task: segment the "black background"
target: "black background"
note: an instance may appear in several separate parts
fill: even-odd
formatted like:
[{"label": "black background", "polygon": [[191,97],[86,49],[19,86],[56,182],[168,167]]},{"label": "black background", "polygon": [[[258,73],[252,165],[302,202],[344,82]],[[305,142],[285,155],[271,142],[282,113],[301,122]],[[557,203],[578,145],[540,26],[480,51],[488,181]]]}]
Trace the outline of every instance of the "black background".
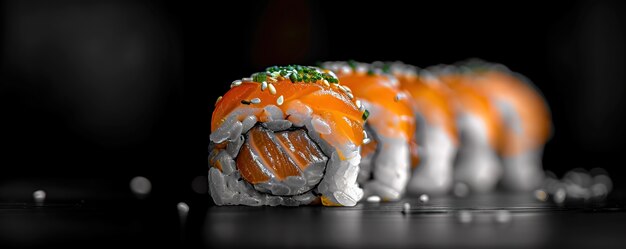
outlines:
[{"label": "black background", "polygon": [[207,150],[212,108],[215,98],[227,91],[230,82],[275,64],[308,64],[328,60],[400,60],[422,67],[475,57],[504,64],[530,78],[545,95],[553,114],[555,133],[545,150],[544,167],[560,176],[569,169],[602,167],[608,170],[618,189],[623,185],[624,106],[626,55],[626,8],[621,2],[585,1],[550,4],[543,2],[500,2],[462,3],[450,1],[404,3],[399,1],[359,2],[312,1],[308,2],[279,1],[200,3],[191,2],[115,1],[7,1],[3,3],[0,93],[0,156],[0,199],[10,201],[29,201],[35,189],[47,189],[49,200],[66,201],[134,198],[128,188],[129,179],[138,175],[147,176],[153,183],[152,200],[176,203],[180,201],[210,202],[207,194],[195,194],[190,187],[192,179],[207,173]]}]

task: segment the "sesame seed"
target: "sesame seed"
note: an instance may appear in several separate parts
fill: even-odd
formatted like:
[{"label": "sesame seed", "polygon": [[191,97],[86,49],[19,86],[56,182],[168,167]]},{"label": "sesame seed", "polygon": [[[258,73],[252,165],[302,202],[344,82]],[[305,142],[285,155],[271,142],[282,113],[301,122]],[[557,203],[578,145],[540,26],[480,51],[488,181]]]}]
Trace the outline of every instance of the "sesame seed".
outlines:
[{"label": "sesame seed", "polygon": [[329,87],[330,85],[328,81],[324,79],[322,82],[325,86]]},{"label": "sesame seed", "polygon": [[363,131],[364,138],[368,138],[367,132],[364,130]]},{"label": "sesame seed", "polygon": [[371,142],[371,139],[370,138],[367,138],[363,139],[362,143],[363,141],[363,144],[367,144]]},{"label": "sesame seed", "polygon": [[253,99],[249,101],[253,104],[257,104],[261,103],[261,100],[258,98],[253,98]]},{"label": "sesame seed", "polygon": [[357,108],[361,109],[362,105],[360,100],[356,100],[356,104]]},{"label": "sesame seed", "polygon": [[240,81],[248,82],[252,81],[252,78],[248,77],[249,78],[242,78],[242,80]]},{"label": "sesame seed", "polygon": [[242,81],[240,80],[236,80],[232,82],[230,86],[232,88],[238,86],[242,84]]},{"label": "sesame seed", "polygon": [[350,67],[346,66],[345,66],[341,68],[342,73],[347,74],[348,74],[352,71]]},{"label": "sesame seed", "polygon": [[348,93],[350,92],[346,89],[346,87],[342,85],[341,85],[338,86],[343,92]]},{"label": "sesame seed", "polygon": [[284,100],[283,95],[282,95],[278,97],[277,102],[277,103],[279,106],[283,104]]},{"label": "sesame seed", "polygon": [[348,86],[344,85],[341,86],[346,89],[345,90],[345,91],[350,92],[352,92],[350,88]]},{"label": "sesame seed", "polygon": [[410,212],[411,208],[411,205],[407,202],[408,203],[404,203],[403,206],[402,213],[406,214]]},{"label": "sesame seed", "polygon": [[263,81],[265,82],[262,82],[261,86],[261,90],[264,91],[267,87],[268,86],[267,82]]},{"label": "sesame seed", "polygon": [[268,86],[269,90],[271,94],[276,94],[276,90],[273,84],[269,83]]},{"label": "sesame seed", "polygon": [[330,71],[328,71],[328,74],[332,76],[333,78],[337,79],[338,78],[334,72]]},{"label": "sesame seed", "polygon": [[367,199],[367,201],[373,203],[380,202],[381,200],[382,199],[378,196],[374,195],[373,196],[369,196]]},{"label": "sesame seed", "polygon": [[219,96],[215,102],[215,104],[216,106],[218,102],[219,104],[219,102],[222,98],[222,96]]},{"label": "sesame seed", "polygon": [[348,92],[346,93],[350,99],[354,99],[354,97],[352,93]]},{"label": "sesame seed", "polygon": [[399,102],[400,100],[404,98],[404,95],[400,93],[397,93],[399,94],[395,95],[394,100],[395,102]]}]

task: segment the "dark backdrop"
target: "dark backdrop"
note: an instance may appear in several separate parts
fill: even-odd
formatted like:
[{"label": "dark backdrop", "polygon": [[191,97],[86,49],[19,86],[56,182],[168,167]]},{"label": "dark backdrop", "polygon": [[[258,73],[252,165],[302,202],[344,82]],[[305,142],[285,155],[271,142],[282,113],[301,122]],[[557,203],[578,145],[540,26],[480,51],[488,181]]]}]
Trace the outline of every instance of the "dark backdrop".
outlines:
[{"label": "dark backdrop", "polygon": [[0,72],[0,201],[28,201],[35,189],[47,189],[49,199],[58,201],[103,200],[134,198],[128,188],[129,179],[138,175],[147,176],[154,183],[150,199],[175,203],[182,200],[205,202],[208,195],[193,193],[191,180],[206,173],[210,116],[215,98],[226,91],[231,81],[271,65],[294,63],[310,64],[326,60],[400,60],[422,67],[476,57],[504,64],[530,78],[545,95],[553,113],[555,132],[545,151],[544,167],[560,175],[572,168],[606,167],[620,188],[624,179],[622,160],[626,55],[626,9],[623,3],[588,1],[554,4],[524,2],[504,3],[458,3],[454,0],[411,3],[384,1],[367,3],[324,1],[222,2],[218,4],[138,1],[7,1],[3,3]]}]

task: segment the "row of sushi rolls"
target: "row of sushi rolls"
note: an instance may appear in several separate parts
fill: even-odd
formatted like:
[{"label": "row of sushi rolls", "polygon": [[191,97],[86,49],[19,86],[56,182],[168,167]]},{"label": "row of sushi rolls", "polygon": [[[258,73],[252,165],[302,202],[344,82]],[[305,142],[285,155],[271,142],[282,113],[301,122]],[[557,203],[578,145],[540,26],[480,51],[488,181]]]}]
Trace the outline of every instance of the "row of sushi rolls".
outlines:
[{"label": "row of sushi rolls", "polygon": [[445,195],[457,191],[484,193],[500,189],[517,192],[534,191],[545,183],[545,173],[542,167],[542,156],[544,145],[552,135],[551,111],[540,91],[525,77],[499,64],[472,59],[451,65],[442,65],[420,68],[400,62],[382,62],[364,63],[352,61],[323,62],[316,66],[273,66],[244,78],[233,81],[225,94],[217,99],[212,115],[209,151],[209,193],[216,205],[286,205],[291,206],[315,204],[327,206],[352,206],[367,198],[383,201],[395,201],[412,194]]}]

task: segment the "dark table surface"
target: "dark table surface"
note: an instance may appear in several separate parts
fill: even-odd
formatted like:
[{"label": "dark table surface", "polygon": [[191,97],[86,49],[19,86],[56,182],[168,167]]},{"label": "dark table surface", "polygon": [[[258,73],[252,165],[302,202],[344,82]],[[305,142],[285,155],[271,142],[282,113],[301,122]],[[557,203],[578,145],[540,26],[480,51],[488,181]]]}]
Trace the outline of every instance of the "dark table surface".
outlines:
[{"label": "dark table surface", "polygon": [[[65,246],[73,247],[138,246],[142,248],[152,246],[245,247],[249,246],[274,247],[434,247],[553,247],[559,246],[592,248],[601,247],[626,248],[626,210],[620,197],[601,202],[570,201],[558,206],[551,201],[541,202],[534,198],[532,194],[496,194],[464,197],[431,197],[427,203],[420,203],[419,198],[409,197],[402,201],[393,203],[361,203],[354,207],[276,207],[212,206],[208,196],[200,200],[188,203],[190,208],[187,215],[181,215],[175,202],[132,199],[113,201],[89,201],[50,203],[0,203],[0,248],[14,247]],[[409,212],[402,213],[404,202],[411,205]]]}]

